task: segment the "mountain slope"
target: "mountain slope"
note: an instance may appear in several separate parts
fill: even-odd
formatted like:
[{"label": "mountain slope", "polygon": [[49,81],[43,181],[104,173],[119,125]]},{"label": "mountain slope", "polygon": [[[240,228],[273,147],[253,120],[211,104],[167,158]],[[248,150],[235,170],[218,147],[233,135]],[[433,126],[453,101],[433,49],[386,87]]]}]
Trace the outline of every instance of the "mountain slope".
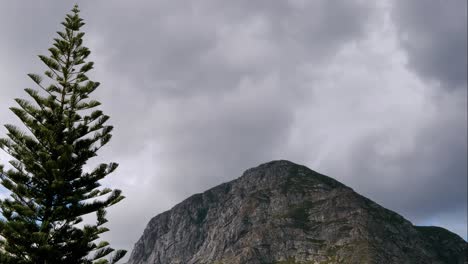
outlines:
[{"label": "mountain slope", "polygon": [[203,193],[192,196],[170,210],[156,216],[148,224],[140,240],[136,243],[128,264],[149,264],[242,263],[324,263],[465,263],[467,244],[463,239],[445,229],[434,227],[416,227],[399,215],[382,207],[335,180],[304,167],[287,161],[273,161],[248,170],[239,178],[231,182],[222,184]]}]

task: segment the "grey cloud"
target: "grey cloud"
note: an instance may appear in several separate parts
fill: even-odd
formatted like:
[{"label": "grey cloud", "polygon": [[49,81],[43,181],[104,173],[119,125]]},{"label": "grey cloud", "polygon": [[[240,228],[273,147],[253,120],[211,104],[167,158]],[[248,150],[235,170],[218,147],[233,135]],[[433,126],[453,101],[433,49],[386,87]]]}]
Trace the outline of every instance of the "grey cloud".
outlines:
[{"label": "grey cloud", "polygon": [[[83,14],[88,14],[88,37],[97,40],[92,51],[103,59],[97,62],[97,71],[105,72],[109,77],[104,85],[115,92],[109,109],[130,109],[122,115],[126,116],[116,121],[116,136],[130,140],[135,137],[139,142],[158,133],[161,116],[156,113],[148,114],[155,105],[174,97],[174,104],[185,103],[174,111],[198,111],[190,107],[190,98],[205,95],[215,102],[231,91],[236,91],[243,80],[248,79],[259,82],[273,72],[278,74],[278,82],[299,94],[293,77],[302,63],[313,63],[318,66],[348,40],[359,38],[365,33],[374,6],[366,6],[360,2],[348,1],[333,2],[323,1],[290,3],[285,1],[272,3],[260,1],[253,4],[244,0],[221,5],[218,1],[202,1],[182,6],[170,1],[150,2],[138,2],[131,6],[122,1],[115,1],[112,12],[86,3],[83,7]],[[216,121],[216,128],[223,128],[231,122],[228,115]],[[137,125],[140,117],[146,120],[147,126]],[[103,100],[107,99],[110,93],[102,92]],[[177,117],[181,125],[185,124],[185,119]],[[291,109],[283,108],[286,116]],[[137,141],[132,146],[140,147]],[[117,80],[109,84],[109,79]],[[274,133],[274,128],[267,133]],[[255,116],[255,112],[248,114]]]},{"label": "grey cloud", "polygon": [[414,1],[396,0],[394,6],[393,17],[394,21],[400,32],[400,39],[403,46],[407,51],[409,60],[410,67],[423,76],[435,80],[442,82],[442,86],[448,89],[452,89],[457,88],[466,89],[467,81],[467,1],[441,1],[437,0],[421,1]]},{"label": "grey cloud", "polygon": [[[193,192],[193,187],[200,186],[200,180],[203,187],[207,188],[205,181],[211,185],[214,179],[225,181],[239,174],[239,168],[247,168],[268,159],[272,159],[276,149],[284,144],[289,132],[293,118],[291,111],[287,106],[288,102],[281,106],[281,94],[279,89],[274,90],[275,80],[269,79],[261,82],[255,82],[242,87],[240,92],[235,92],[223,98],[209,97],[194,102],[172,103],[169,109],[176,109],[184,105],[189,112],[183,113],[167,126],[162,136],[167,154],[165,158],[167,164],[173,164],[173,174],[179,173],[192,175],[183,182],[174,181],[178,190],[186,189],[185,185]],[[253,95],[252,90],[257,90]],[[204,153],[198,156],[197,153]]]},{"label": "grey cloud", "polygon": [[34,68],[30,65],[36,66],[40,65],[36,55],[43,54],[47,54],[47,50],[50,46],[52,42],[52,38],[56,37],[56,33],[61,27],[60,23],[63,19],[65,15],[73,6],[69,3],[62,2],[50,5],[45,1],[34,1],[26,5],[16,1],[1,3],[0,14],[3,22],[0,25],[0,32],[2,37],[0,54],[3,62],[8,62],[9,67],[14,67],[14,73],[23,73],[24,75]]},{"label": "grey cloud", "polygon": [[[180,6],[174,2],[162,1],[158,2],[139,2],[129,7],[120,2],[109,12],[91,18],[90,21],[96,28],[105,27],[105,31],[95,32],[91,28],[90,33],[103,37],[102,49],[108,56],[108,62],[117,73],[138,76],[134,89],[144,89],[163,96],[166,93],[184,96],[206,92],[211,93],[221,93],[235,88],[243,76],[265,74],[272,70],[286,70],[304,61],[312,60],[318,63],[349,39],[356,38],[365,31],[372,8],[356,1],[317,1],[294,5],[286,1],[271,2],[259,1],[253,4],[249,1],[238,1],[227,3],[216,1],[202,1]],[[153,82],[149,85],[141,85],[142,80]]]},{"label": "grey cloud", "polygon": [[[397,131],[407,129],[403,127],[393,129],[368,136],[354,143],[351,151],[350,166],[348,172],[352,174],[351,178],[355,179],[356,186],[368,196],[373,198],[385,206],[394,210],[409,218],[416,223],[423,223],[427,219],[433,217],[437,220],[437,214],[448,214],[457,215],[467,211],[467,148],[467,123],[462,121],[467,119],[466,111],[460,111],[459,107],[466,105],[466,91],[461,90],[447,98],[435,103],[436,108],[423,125],[419,126],[409,141],[399,141]],[[399,149],[397,154],[384,150],[389,141],[397,145],[408,144]],[[467,222],[465,217],[462,221]]]}]

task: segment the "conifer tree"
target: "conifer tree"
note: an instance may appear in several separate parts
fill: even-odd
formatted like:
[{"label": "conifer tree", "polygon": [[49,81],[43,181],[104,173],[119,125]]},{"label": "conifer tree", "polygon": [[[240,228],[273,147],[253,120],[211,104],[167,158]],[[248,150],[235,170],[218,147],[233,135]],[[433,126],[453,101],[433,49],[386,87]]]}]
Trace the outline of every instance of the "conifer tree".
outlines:
[{"label": "conifer tree", "polygon": [[[86,61],[91,51],[82,45],[84,33],[79,30],[85,24],[79,16],[79,10],[76,5],[62,23],[64,28],[55,39],[48,56],[38,56],[46,66],[45,83],[40,75],[28,74],[38,89],[25,88],[31,100],[15,99],[19,107],[10,107],[11,111],[20,119],[27,129],[26,133],[12,125],[5,125],[8,137],[0,140],[0,148],[7,152],[13,159],[10,163],[13,168],[6,171],[0,164],[0,183],[12,194],[0,202],[0,263],[33,264],[115,263],[125,255],[126,251],[112,249],[106,241],[97,241],[102,233],[109,230],[103,226],[106,222],[106,209],[124,199],[120,191],[101,187],[100,181],[117,168],[117,163],[101,164],[87,173],[83,167],[90,158],[95,157],[98,150],[109,142],[113,127],[105,124],[110,118],[98,109],[99,101],[89,99],[90,94],[97,89],[100,83],[89,80],[86,74],[93,68],[93,62]],[[97,221],[94,225],[82,223],[82,216],[95,212]]]}]

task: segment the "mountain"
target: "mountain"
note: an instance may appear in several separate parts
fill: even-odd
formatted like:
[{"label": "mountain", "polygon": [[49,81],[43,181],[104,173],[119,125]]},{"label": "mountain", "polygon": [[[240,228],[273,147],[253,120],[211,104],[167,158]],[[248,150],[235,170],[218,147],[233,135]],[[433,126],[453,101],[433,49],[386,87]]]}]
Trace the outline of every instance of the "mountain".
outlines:
[{"label": "mountain", "polygon": [[355,192],[350,188],[335,180],[292,162],[282,160],[270,162],[248,170],[238,179],[215,187],[203,193],[194,195],[167,211],[158,215],[151,220],[133,249],[128,264],[209,264],[244,264],[340,263],[433,263],[466,263],[467,242],[458,236],[440,227],[421,227],[415,226],[398,214],[384,208]]}]

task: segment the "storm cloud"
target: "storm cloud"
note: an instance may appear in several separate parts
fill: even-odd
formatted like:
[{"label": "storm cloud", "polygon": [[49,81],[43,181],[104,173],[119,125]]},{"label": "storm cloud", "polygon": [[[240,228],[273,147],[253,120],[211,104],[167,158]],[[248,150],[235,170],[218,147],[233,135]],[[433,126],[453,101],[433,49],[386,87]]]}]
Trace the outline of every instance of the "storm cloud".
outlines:
[{"label": "storm cloud", "polygon": [[440,81],[442,87],[449,89],[459,88],[466,89],[467,81],[467,9],[465,1],[455,1],[447,2],[436,0],[431,0],[423,2],[419,1],[412,1],[396,0],[394,7],[393,17],[399,32],[399,38],[403,47],[407,52],[410,67],[420,74],[426,79]]}]

